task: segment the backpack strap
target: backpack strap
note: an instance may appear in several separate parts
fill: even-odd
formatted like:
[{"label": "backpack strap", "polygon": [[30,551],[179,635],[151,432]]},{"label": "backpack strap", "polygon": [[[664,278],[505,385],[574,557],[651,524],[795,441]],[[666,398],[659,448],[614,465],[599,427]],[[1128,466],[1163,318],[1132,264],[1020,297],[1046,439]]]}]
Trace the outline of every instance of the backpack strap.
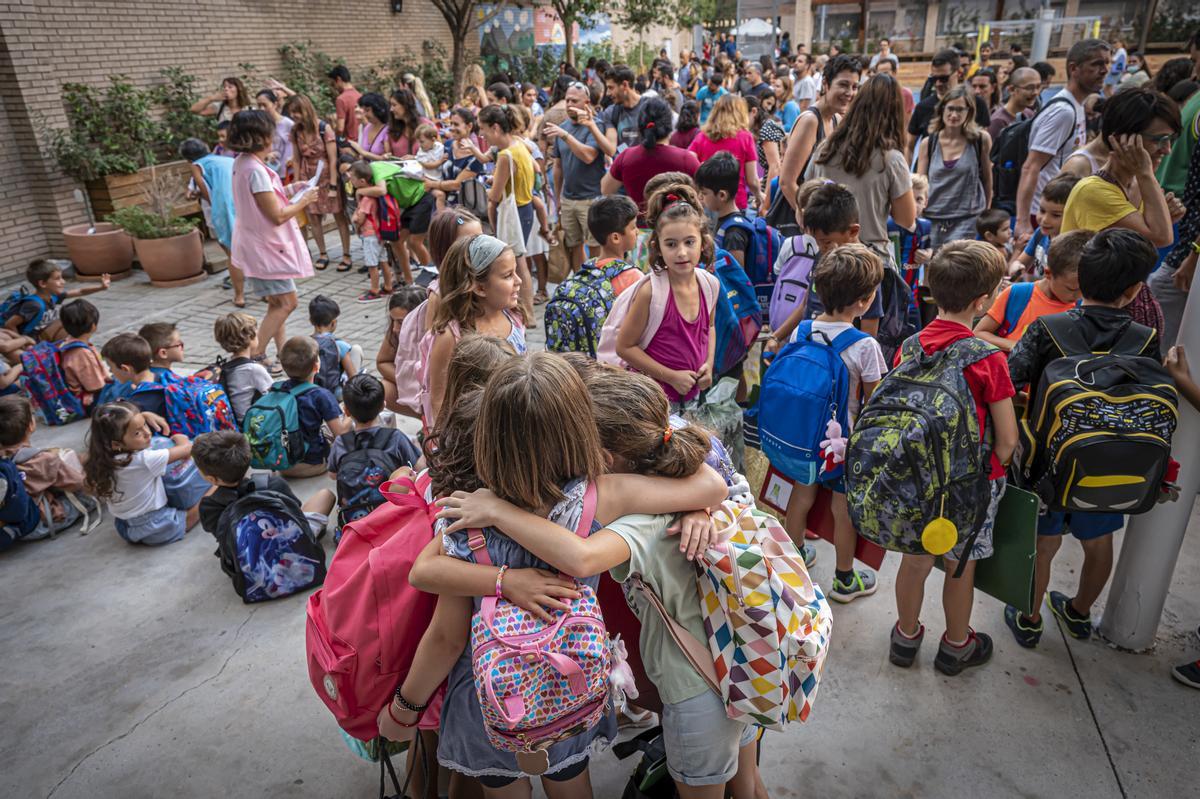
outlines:
[{"label": "backpack strap", "polygon": [[1086,354],[1092,353],[1092,349],[1083,337],[1075,323],[1075,319],[1065,312],[1039,318],[1055,345],[1064,357],[1073,355]]},{"label": "backpack strap", "polygon": [[829,345],[839,357],[847,349],[863,339],[870,338],[870,335],[857,328],[851,327],[837,335]]},{"label": "backpack strap", "polygon": [[342,444],[346,453],[354,452],[357,448],[357,440],[356,431],[352,430],[342,434],[338,438]]},{"label": "backpack strap", "polygon": [[1016,329],[1021,317],[1032,299],[1036,283],[1034,282],[1013,283],[1009,290],[1003,323],[1004,330],[1000,335],[1006,335]]},{"label": "backpack strap", "polygon": [[[316,389],[318,386],[314,383],[305,381],[297,384],[288,389],[279,388],[278,390],[285,391],[290,394],[295,398]],[[271,388],[274,390],[281,384],[277,384]]]},{"label": "backpack strap", "polygon": [[1157,336],[1157,332],[1154,328],[1131,321],[1113,346],[1109,350],[1110,354],[1140,356]]},{"label": "backpack strap", "polygon": [[648,605],[660,616],[669,635],[696,671],[701,676],[712,691],[721,696],[720,684],[709,648],[706,642],[701,642],[688,630],[676,621],[669,613],[655,591],[645,584],[639,575],[632,575],[629,579],[635,589],[646,601]]}]

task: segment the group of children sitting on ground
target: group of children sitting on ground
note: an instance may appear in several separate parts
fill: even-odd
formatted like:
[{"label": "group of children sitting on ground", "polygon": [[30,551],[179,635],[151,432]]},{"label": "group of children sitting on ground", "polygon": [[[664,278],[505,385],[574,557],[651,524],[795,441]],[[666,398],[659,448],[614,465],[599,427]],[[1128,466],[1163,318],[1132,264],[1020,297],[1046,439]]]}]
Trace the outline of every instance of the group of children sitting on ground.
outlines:
[{"label": "group of children sitting on ground", "polygon": [[[429,235],[439,279],[431,288],[392,294],[385,347],[395,362],[378,364],[391,386],[362,371],[362,350],[336,338],[337,304],[320,295],[309,302],[314,335],[289,338],[277,354],[286,378],[277,382],[251,354],[257,347],[254,319],[236,312],[216,321],[214,337],[230,357],[199,377],[175,374],[184,344],[172,324],[156,323],[111,337],[98,352],[91,343],[100,315],[85,299],[63,305],[55,329],[28,325],[25,303],[4,324],[16,334],[58,339],[63,383],[91,419],[83,475],[88,494],[106,502],[122,539],[147,546],[179,541],[197,521],[237,551],[223,561],[246,600],[281,596],[319,582],[325,567],[320,547],[239,564],[245,524],[259,523],[277,545],[320,538],[337,506],[339,528],[380,504],[382,484],[403,466],[430,468],[431,497],[442,497],[441,546],[428,547],[409,574],[413,585],[440,596],[436,613],[394,705],[380,713],[380,731],[391,739],[407,737],[448,674],[438,758],[495,789],[528,774],[480,733],[467,636],[471,613],[491,591],[544,613],[577,589],[548,570],[572,574],[594,590],[604,570],[623,583],[636,573],[656,590],[675,620],[705,640],[690,560],[708,508],[748,491],[717,438],[685,418],[721,376],[740,378],[744,364],[716,373],[718,281],[707,269],[724,256],[747,265],[759,243],[726,228],[718,251],[705,211],[728,218],[737,181],[719,157],[703,164],[695,178],[668,172],[648,184],[649,275],[627,260],[637,240],[638,207],[625,197],[605,197],[593,203],[587,224],[601,248],[576,276],[602,287],[597,306],[578,315],[590,341],[569,354],[527,353],[514,252],[461,207],[438,212]],[[897,261],[918,266],[917,291],[903,315],[919,318],[923,301],[937,312],[913,337],[887,352],[873,334],[890,325],[880,296],[890,268],[878,252],[858,243],[858,203],[844,186],[812,180],[800,187],[799,239],[786,242],[783,252],[816,254],[803,299],[784,318],[771,318],[765,350],[784,360],[796,342],[823,340],[845,367],[835,398],[853,448],[855,425],[891,369],[953,357],[955,401],[972,412],[988,483],[973,524],[945,554],[944,627],[934,665],[948,676],[989,661],[994,644],[971,627],[975,563],[992,555],[995,515],[1018,439],[1017,391],[1039,385],[1048,366],[1065,353],[1049,321],[1064,313],[1088,352],[1106,352],[1119,343],[1132,354],[1161,361],[1158,337],[1125,311],[1154,267],[1156,251],[1141,235],[1125,230],[1054,235],[1059,186],[1048,184],[1033,245],[1007,266],[1003,235],[985,228],[982,241],[955,241],[928,256]],[[646,672],[661,694],[668,770],[691,796],[707,785],[748,799],[759,791],[754,726],[733,721],[645,604],[636,602]],[[804,539],[818,487],[831,493],[836,560],[830,598],[845,603],[876,592],[875,574],[853,564],[863,510],[846,501],[851,476],[823,450],[787,476],[795,483],[784,524],[809,565],[816,553]],[[1124,524],[1121,514],[1047,511],[1040,516],[1035,596],[1044,594],[1063,533],[1083,543],[1085,560],[1075,594],[1050,593],[1050,608],[1077,639],[1091,634],[1090,611],[1112,569],[1112,534]],[[5,541],[33,537],[46,521],[16,475],[35,422],[27,397],[0,398]],[[913,551],[902,555],[889,660],[911,667],[925,634],[920,612],[934,555]],[[587,747],[616,733],[611,713],[550,750],[546,778],[567,790],[587,784]],[[1044,625],[1037,606],[1029,617],[1009,606],[1004,616],[1019,645],[1036,646]],[[61,274],[34,264],[28,277],[47,311],[63,297]],[[337,480],[337,495],[324,489],[300,505],[286,479],[324,474]],[[258,493],[281,505],[285,519],[225,512]],[[1189,401],[1200,399],[1181,352],[1171,351],[1166,368]],[[392,426],[385,407],[423,419],[423,448]],[[595,520],[588,538],[564,535],[593,499]],[[467,528],[503,531],[485,538],[491,565],[481,565]],[[562,344],[569,336],[548,320],[548,336]],[[596,353],[629,369],[613,369],[589,357]]]}]

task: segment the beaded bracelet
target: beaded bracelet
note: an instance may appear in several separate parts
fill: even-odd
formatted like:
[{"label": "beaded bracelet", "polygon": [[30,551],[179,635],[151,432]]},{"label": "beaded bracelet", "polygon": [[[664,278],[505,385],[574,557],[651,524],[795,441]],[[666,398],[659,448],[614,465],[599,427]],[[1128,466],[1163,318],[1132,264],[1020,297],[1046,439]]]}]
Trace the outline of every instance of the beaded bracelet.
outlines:
[{"label": "beaded bracelet", "polygon": [[411,723],[406,723],[398,719],[392,711],[392,703],[389,702],[387,706],[387,712],[392,721],[402,728],[410,729],[415,727],[419,724],[422,714],[423,713],[418,713],[415,721]]},{"label": "beaded bracelet", "polygon": [[506,572],[510,566],[504,565],[500,567],[500,568],[496,578],[495,587],[495,597],[498,599],[503,599],[502,588],[502,582]]}]

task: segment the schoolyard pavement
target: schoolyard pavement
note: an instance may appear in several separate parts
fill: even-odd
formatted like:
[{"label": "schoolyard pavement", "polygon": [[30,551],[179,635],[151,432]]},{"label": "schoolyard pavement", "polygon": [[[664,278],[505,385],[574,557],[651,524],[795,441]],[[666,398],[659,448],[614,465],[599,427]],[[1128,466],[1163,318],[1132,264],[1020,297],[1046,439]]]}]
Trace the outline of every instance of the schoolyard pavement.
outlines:
[{"label": "schoolyard pavement", "polygon": [[[18,546],[0,560],[0,797],[205,797],[252,794],[270,797],[375,797],[378,771],[346,750],[336,725],[308,682],[304,648],[305,596],[244,606],[213,556],[214,541],[197,526],[181,543],[158,549],[132,547],[119,539],[109,518],[87,537],[73,531],[51,540]],[[761,766],[772,797],[1050,797],[1054,799],[1195,796],[1200,784],[1200,693],[1171,681],[1168,668],[1200,651],[1200,541],[1195,533],[1186,538],[1153,653],[1135,655],[1115,651],[1097,639],[1081,642],[1062,636],[1049,614],[1043,643],[1033,651],[1018,648],[1003,624],[1001,606],[979,594],[973,623],[997,642],[993,663],[950,679],[931,668],[942,623],[936,574],[926,594],[927,643],[912,670],[897,669],[887,662],[888,633],[895,616],[891,588],[899,559],[892,554],[881,569],[879,593],[846,606],[834,605],[835,635],[811,721],[764,737]],[[102,311],[98,341],[156,319],[177,321],[186,345],[186,369],[207,365],[218,352],[211,335],[213,319],[234,309],[218,275],[180,289],[153,289],[141,272],[91,299]],[[319,291],[342,303],[338,335],[363,346],[370,367],[384,331],[385,303],[359,305],[352,299],[365,288],[366,277],[330,269],[301,284],[301,304],[288,329],[293,334],[308,334],[305,303]],[[634,763],[604,753],[592,759],[596,797],[618,798]],[[1064,545],[1051,588],[1072,592],[1082,557],[1077,544]],[[35,445],[82,447],[86,424],[39,430]],[[832,548],[820,541],[814,577],[828,586],[833,562]],[[319,478],[294,483],[302,499],[328,482]],[[531,345],[542,346],[541,330],[530,332]],[[264,306],[251,300],[249,311],[260,317]]]}]

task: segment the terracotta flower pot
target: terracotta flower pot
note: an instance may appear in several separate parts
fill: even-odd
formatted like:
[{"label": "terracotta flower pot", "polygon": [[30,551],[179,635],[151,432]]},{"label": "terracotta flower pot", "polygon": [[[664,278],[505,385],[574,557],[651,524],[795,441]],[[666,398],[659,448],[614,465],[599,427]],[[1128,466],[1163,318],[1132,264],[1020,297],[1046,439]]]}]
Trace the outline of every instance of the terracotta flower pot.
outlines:
[{"label": "terracotta flower pot", "polygon": [[157,239],[133,239],[138,260],[155,287],[172,287],[185,285],[199,281],[204,277],[203,266],[204,257],[201,237],[198,230],[194,229],[180,236]]},{"label": "terracotta flower pot", "polygon": [[101,274],[108,273],[114,281],[130,276],[134,252],[133,240],[125,231],[110,223],[96,223],[94,233],[88,234],[89,224],[71,226],[64,229],[63,233],[69,257],[75,267],[77,277],[82,280],[98,280]]}]

